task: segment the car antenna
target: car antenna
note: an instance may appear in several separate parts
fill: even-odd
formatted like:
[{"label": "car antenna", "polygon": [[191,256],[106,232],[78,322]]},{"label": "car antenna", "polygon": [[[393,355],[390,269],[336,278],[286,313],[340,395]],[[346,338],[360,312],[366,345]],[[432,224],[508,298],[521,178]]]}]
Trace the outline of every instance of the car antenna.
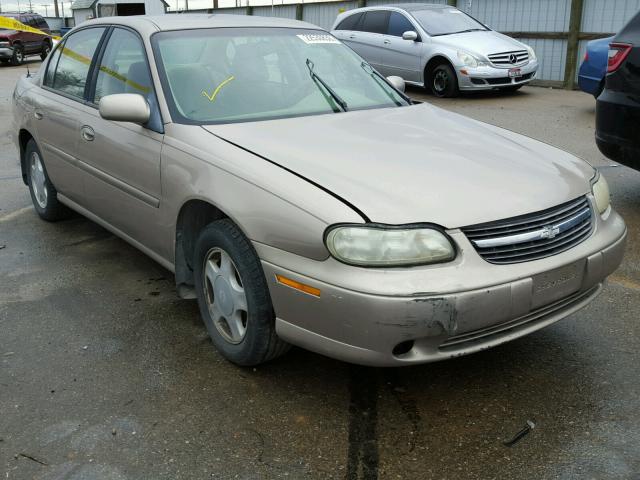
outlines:
[{"label": "car antenna", "polygon": [[31,76],[28,64],[26,66],[27,70],[27,74],[26,77],[28,78],[32,77]]}]

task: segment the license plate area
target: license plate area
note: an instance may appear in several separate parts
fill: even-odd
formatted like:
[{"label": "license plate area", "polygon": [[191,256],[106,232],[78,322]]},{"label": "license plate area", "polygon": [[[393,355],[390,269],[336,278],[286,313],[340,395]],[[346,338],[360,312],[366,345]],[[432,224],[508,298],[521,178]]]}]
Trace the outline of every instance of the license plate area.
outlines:
[{"label": "license plate area", "polygon": [[510,68],[508,72],[508,76],[511,78],[518,78],[522,77],[522,73],[520,68]]},{"label": "license plate area", "polygon": [[563,267],[539,274],[533,277],[532,290],[532,309],[538,308],[566,297],[578,291],[582,285],[586,262],[584,259]]}]

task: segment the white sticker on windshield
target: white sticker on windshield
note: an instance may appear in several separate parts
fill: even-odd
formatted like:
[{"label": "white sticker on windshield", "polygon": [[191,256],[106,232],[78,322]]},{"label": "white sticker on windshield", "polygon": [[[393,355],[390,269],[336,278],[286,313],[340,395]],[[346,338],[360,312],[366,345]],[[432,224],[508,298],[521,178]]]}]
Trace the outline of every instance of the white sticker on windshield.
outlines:
[{"label": "white sticker on windshield", "polygon": [[340,41],[331,35],[327,34],[299,34],[296,36],[303,41],[308,44],[340,44]]}]

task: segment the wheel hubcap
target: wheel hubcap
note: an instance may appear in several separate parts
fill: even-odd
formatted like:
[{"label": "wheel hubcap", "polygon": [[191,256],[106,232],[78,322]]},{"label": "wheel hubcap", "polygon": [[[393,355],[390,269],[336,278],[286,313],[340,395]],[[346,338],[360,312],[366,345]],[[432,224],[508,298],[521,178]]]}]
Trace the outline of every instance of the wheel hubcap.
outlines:
[{"label": "wheel hubcap", "polygon": [[442,92],[446,89],[448,82],[448,77],[446,73],[444,71],[440,70],[434,75],[434,89],[438,92]]},{"label": "wheel hubcap", "polygon": [[204,264],[204,285],[205,299],[210,316],[216,329],[225,340],[234,344],[240,343],[246,335],[248,313],[246,296],[239,272],[228,253],[217,247],[208,251]]},{"label": "wheel hubcap", "polygon": [[48,192],[44,170],[40,157],[36,152],[32,152],[30,159],[30,171],[31,183],[35,198],[39,206],[44,209],[47,204]]}]

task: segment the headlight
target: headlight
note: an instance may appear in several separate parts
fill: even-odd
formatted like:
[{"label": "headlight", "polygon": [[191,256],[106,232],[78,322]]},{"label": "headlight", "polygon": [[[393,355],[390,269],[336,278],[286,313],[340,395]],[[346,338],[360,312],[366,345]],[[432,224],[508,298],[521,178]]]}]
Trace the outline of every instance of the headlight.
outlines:
[{"label": "headlight", "polygon": [[462,51],[458,51],[457,54],[458,58],[462,61],[464,65],[473,68],[477,68],[479,64],[479,62],[477,58],[470,54],[466,52]]},{"label": "headlight", "polygon": [[441,232],[435,228],[423,227],[407,227],[346,225],[333,227],[326,235],[326,245],[333,257],[345,263],[361,266],[383,267],[404,266],[446,262],[455,259],[455,250],[449,239]]},{"label": "headlight", "polygon": [[529,61],[534,61],[538,59],[534,50],[531,46],[526,45],[526,48],[528,52],[529,56]]},{"label": "headlight", "polygon": [[610,205],[610,193],[609,189],[608,184],[604,176],[598,173],[596,178],[592,185],[592,193],[593,193],[596,205],[600,214],[604,213]]}]

